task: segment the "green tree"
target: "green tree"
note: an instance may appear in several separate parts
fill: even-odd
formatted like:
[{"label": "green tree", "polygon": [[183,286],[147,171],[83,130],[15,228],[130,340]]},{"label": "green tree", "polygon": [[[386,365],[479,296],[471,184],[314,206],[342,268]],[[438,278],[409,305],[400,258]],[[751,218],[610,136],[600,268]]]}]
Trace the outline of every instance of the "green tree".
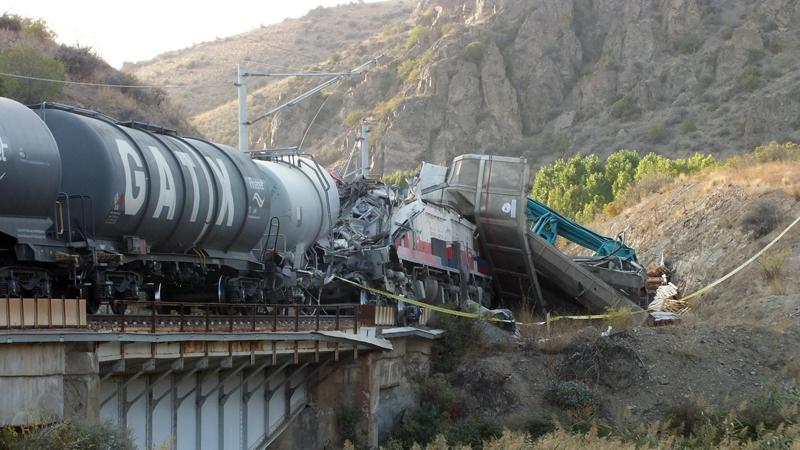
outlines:
[{"label": "green tree", "polygon": [[583,156],[579,154],[567,160],[560,159],[549,165],[541,168],[535,178],[531,196],[546,204],[560,213],[579,222],[588,222],[608,204],[621,197],[628,189],[637,184],[644,183],[654,175],[673,177],[681,174],[699,171],[719,164],[713,156],[696,153],[692,157],[673,160],[652,152],[642,158],[636,150],[619,150],[609,155],[604,165],[596,155]]},{"label": "green tree", "polygon": [[712,167],[719,165],[717,161],[712,155],[704,155],[696,151],[690,158],[679,159],[675,161],[676,169],[678,174],[686,174],[700,171]]},{"label": "green tree", "polygon": [[534,198],[548,205],[566,216],[579,221],[588,220],[606,203],[612,199],[610,186],[605,176],[605,169],[600,159],[595,155],[589,155],[585,156],[578,154],[567,160],[558,160],[551,165],[541,169],[535,178],[532,194]]},{"label": "green tree", "polygon": [[661,155],[651,152],[644,156],[639,163],[636,172],[635,178],[637,181],[642,179],[646,176],[650,174],[660,173],[672,176],[676,175],[678,173],[673,173],[673,165],[671,160]]},{"label": "green tree", "polygon": [[631,150],[620,150],[611,154],[607,159],[605,170],[605,178],[610,183],[611,195],[615,198],[621,194],[629,185],[633,183],[636,177],[636,172],[640,162],[641,158],[638,152]]},{"label": "green tree", "polygon": [[[57,60],[40,51],[30,47],[19,46],[5,49],[0,54],[0,72],[12,73],[26,76],[59,80],[64,80],[65,70],[63,64]],[[60,83],[12,78],[6,78],[3,82],[4,95],[25,103],[31,103],[52,100],[60,95],[62,88]]]}]

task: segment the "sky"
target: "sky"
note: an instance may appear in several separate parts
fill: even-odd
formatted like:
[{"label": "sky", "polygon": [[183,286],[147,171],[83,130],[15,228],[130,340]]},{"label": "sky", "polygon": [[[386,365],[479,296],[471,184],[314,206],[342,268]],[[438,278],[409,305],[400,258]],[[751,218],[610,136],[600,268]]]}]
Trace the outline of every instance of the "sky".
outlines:
[{"label": "sky", "polygon": [[56,34],[59,42],[72,45],[77,44],[91,47],[112,65],[118,68],[126,61],[134,62],[150,59],[163,52],[180,49],[198,43],[245,32],[260,26],[279,22],[288,17],[299,17],[317,6],[331,6],[349,2],[345,0],[260,0],[143,0],[125,1],[103,0],[0,0],[0,13],[7,12],[37,19],[44,19]]}]

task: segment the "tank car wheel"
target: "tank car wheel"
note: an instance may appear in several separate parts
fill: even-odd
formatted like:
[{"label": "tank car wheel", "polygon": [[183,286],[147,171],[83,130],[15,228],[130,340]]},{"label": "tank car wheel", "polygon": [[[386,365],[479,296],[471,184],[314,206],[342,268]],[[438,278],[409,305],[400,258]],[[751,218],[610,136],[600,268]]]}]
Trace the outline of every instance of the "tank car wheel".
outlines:
[{"label": "tank car wheel", "polygon": [[112,312],[117,315],[120,315],[124,314],[127,309],[127,303],[117,300],[111,300],[110,303],[110,307]]}]

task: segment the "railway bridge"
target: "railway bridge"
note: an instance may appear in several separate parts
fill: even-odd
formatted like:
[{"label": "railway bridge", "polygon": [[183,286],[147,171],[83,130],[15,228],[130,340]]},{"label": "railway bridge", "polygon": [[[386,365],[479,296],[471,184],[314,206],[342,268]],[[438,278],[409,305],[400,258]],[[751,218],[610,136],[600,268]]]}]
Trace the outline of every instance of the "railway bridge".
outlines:
[{"label": "railway bridge", "polygon": [[84,299],[0,299],[0,391],[4,392],[4,401],[0,407],[0,424],[15,426],[78,418],[109,421],[131,430],[138,448],[205,449],[316,448],[337,443],[336,417],[344,408],[360,410],[366,419],[361,432],[372,447],[400,413],[414,402],[408,379],[416,370],[426,371],[431,342],[442,333],[422,326],[400,327],[395,307],[364,305],[250,305],[184,304],[129,302],[125,314],[87,314]]}]

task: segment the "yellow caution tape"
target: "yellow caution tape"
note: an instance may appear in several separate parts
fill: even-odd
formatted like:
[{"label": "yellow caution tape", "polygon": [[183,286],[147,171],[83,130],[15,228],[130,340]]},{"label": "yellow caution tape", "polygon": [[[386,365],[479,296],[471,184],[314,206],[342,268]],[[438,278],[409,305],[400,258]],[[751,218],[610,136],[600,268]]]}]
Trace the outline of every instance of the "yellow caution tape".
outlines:
[{"label": "yellow caution tape", "polygon": [[338,276],[334,277],[359,288],[394,300],[399,301],[430,309],[438,312],[461,317],[477,319],[481,318],[480,314],[460,311],[442,307],[426,303],[416,300],[370,287],[355,282]]},{"label": "yellow caution tape", "polygon": [[775,238],[762,249],[742,264],[727,274],[706,286],[680,299],[679,301],[683,301],[702,295],[735,275],[756,260],[781,239],[800,221],[800,215]]},{"label": "yellow caution tape", "polygon": [[[485,319],[493,322],[510,323],[511,321],[493,318],[486,318],[476,313],[464,312],[427,303],[367,286],[338,276],[334,277],[358,288],[384,297],[414,305],[449,315],[474,319]],[[560,320],[591,320],[612,318],[615,314],[603,314],[599,315],[563,316],[548,316],[548,321],[531,323],[515,322],[517,326],[540,326]]]}]

